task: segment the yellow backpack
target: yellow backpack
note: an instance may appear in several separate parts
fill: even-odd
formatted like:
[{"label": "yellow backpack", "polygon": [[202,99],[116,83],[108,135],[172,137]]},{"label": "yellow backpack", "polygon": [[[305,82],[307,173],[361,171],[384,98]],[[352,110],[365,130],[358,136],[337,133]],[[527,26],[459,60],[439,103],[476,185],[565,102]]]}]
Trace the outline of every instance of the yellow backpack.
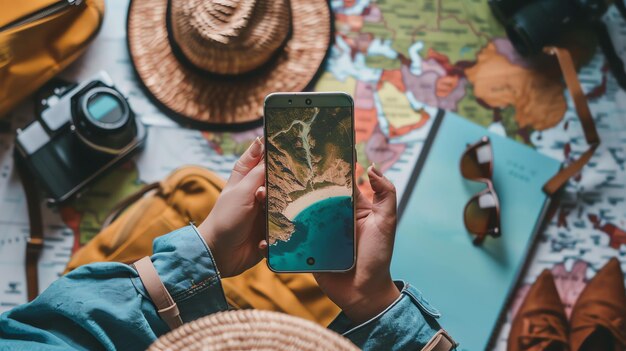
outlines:
[{"label": "yellow backpack", "polygon": [[28,96],[75,60],[86,48],[88,43],[95,37],[102,23],[104,12],[104,0],[28,0],[24,1],[2,1],[0,7],[0,117],[4,115],[23,99]]},{"label": "yellow backpack", "polygon": [[[119,204],[104,222],[104,228],[90,241],[74,254],[65,271],[68,272],[87,263],[109,261],[132,263],[144,257],[152,254],[152,243],[155,238],[193,222],[200,224],[212,209],[226,181],[204,168],[193,166],[186,166],[175,171],[162,181],[148,185]],[[239,276],[223,279],[222,283],[228,303],[234,308],[245,309],[252,308],[282,312],[310,320],[325,326],[329,324],[339,312],[339,308],[327,298],[318,286],[311,274],[276,274],[269,270],[263,261]]]}]

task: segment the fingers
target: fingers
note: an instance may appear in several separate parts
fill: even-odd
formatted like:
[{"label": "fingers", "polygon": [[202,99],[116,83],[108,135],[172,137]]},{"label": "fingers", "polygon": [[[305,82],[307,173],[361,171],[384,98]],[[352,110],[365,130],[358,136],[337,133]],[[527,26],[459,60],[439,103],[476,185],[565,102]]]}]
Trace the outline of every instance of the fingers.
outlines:
[{"label": "fingers", "polygon": [[261,252],[263,256],[263,257],[267,258],[268,245],[267,241],[263,239],[263,240],[260,241],[258,247]]},{"label": "fingers", "polygon": [[262,158],[264,145],[263,144],[258,136],[250,146],[242,155],[236,163],[229,179],[226,186],[233,186],[240,182],[252,169],[257,166]]},{"label": "fingers", "polygon": [[362,194],[358,186],[354,188],[355,194],[356,213],[357,219],[365,218],[370,213],[372,205],[368,198]]},{"label": "fingers", "polygon": [[[259,163],[249,171],[242,180],[239,181],[237,188],[241,188],[241,191],[246,194],[254,194],[258,200],[257,193],[259,193],[259,188],[263,186],[262,194],[266,192],[264,185],[265,181],[265,163]],[[266,195],[260,194],[258,196],[264,196]]]},{"label": "fingers", "polygon": [[373,210],[378,212],[379,210],[382,214],[395,217],[396,213],[396,190],[394,185],[372,164],[368,169],[368,173],[370,184],[374,192],[373,205]]},{"label": "fingers", "polygon": [[355,186],[354,193],[355,191],[355,199],[358,208],[365,207],[371,207],[371,203],[368,197],[362,193],[359,187],[360,186]]},{"label": "fingers", "polygon": [[262,186],[258,187],[255,193],[255,197],[258,203],[263,204],[265,203],[266,194],[267,195],[265,186]]}]

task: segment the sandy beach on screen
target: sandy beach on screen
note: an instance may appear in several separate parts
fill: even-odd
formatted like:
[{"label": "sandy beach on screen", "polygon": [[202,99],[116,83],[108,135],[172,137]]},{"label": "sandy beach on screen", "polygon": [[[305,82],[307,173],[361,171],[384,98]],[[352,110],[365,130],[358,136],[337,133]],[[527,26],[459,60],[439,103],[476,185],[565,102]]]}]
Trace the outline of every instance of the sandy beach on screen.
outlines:
[{"label": "sandy beach on screen", "polygon": [[344,186],[333,185],[312,191],[300,197],[291,203],[284,209],[283,214],[290,220],[292,220],[303,210],[314,203],[333,197],[342,196],[351,196],[351,190]]}]

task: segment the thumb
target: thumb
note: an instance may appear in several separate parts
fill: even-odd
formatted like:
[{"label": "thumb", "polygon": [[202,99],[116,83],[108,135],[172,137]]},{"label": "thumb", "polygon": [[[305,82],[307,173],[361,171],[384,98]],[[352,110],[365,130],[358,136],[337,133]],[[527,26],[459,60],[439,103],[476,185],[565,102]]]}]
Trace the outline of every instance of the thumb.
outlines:
[{"label": "thumb", "polygon": [[371,187],[374,192],[373,201],[373,211],[378,212],[386,216],[396,216],[396,190],[394,185],[372,164],[368,169],[368,174]]}]

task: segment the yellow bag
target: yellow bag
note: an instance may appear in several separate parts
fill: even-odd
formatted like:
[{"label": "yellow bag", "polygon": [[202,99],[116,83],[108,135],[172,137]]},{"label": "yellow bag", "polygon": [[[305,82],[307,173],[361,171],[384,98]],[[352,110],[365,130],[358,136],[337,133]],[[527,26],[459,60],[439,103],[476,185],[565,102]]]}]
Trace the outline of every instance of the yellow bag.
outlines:
[{"label": "yellow bag", "polygon": [[[109,261],[132,263],[143,257],[152,254],[152,242],[157,237],[189,224],[189,222],[201,223],[213,207],[225,183],[220,177],[202,167],[188,166],[176,170],[161,182],[149,185],[120,203],[105,222],[104,229],[74,255],[66,267],[66,273],[86,263]],[[311,274],[276,274],[268,269],[263,261],[239,276],[223,279],[222,282],[228,304],[237,309],[251,308],[283,312],[313,321],[326,327],[339,312],[339,308],[320,290]],[[124,210],[118,218],[114,216]]]},{"label": "yellow bag", "polygon": [[76,59],[84,50],[99,30],[104,14],[104,0],[36,0],[16,1],[2,0],[0,4],[0,117],[4,115],[24,98],[28,96]]}]

